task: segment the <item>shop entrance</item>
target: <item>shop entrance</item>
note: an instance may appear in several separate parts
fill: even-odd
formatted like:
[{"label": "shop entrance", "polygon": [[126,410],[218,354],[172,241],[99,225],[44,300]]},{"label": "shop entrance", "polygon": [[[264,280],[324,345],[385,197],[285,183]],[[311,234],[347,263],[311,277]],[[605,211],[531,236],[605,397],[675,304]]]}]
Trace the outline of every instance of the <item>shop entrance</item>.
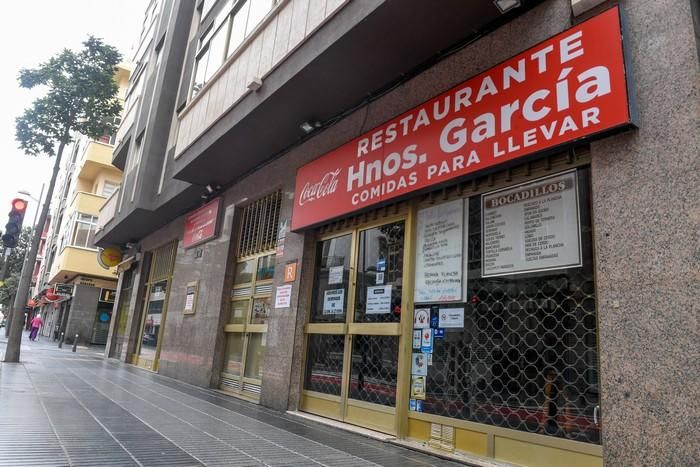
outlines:
[{"label": "shop entrance", "polygon": [[238,243],[235,253],[234,277],[230,298],[230,305],[224,325],[225,349],[219,387],[224,391],[255,401],[259,400],[262,387],[268,320],[272,306],[271,302],[276,256],[275,248],[277,244],[281,194],[278,190],[241,208]]},{"label": "shop entrance", "polygon": [[409,303],[409,294],[404,292],[406,281],[405,265],[408,259],[406,244],[406,217],[400,216],[322,238],[317,246],[314,299],[306,329],[306,367],[303,385],[302,410],[395,435],[398,380],[404,378],[399,369],[405,367],[402,356],[401,322]]},{"label": "shop entrance", "polygon": [[255,399],[259,397],[262,381],[262,373],[266,344],[267,323],[271,308],[271,295],[275,264],[275,253],[267,252],[255,256],[242,259],[237,264],[234,280],[234,286],[231,296],[231,307],[228,322],[224,328],[226,343],[225,357],[221,377],[221,389]]},{"label": "shop entrance", "polygon": [[146,299],[140,329],[140,340],[132,363],[152,371],[157,371],[162,338],[167,310],[168,293],[172,275],[177,247],[176,241],[157,249],[152,253],[148,281],[146,285]]}]

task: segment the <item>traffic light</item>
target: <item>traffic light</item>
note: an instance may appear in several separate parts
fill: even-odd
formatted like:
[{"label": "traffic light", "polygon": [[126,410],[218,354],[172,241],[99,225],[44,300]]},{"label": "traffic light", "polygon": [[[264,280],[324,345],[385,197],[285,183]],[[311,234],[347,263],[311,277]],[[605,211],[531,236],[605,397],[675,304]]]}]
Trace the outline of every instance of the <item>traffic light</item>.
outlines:
[{"label": "traffic light", "polygon": [[16,248],[20,235],[23,221],[28,203],[26,200],[19,198],[12,199],[11,207],[12,206],[9,216],[8,222],[6,225],[5,234],[1,237],[5,248]]}]

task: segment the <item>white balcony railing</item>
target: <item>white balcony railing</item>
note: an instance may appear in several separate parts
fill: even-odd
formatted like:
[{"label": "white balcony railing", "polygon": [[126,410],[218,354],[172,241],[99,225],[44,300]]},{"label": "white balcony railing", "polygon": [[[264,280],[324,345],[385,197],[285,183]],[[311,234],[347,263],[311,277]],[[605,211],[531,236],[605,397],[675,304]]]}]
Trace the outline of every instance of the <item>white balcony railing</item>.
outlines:
[{"label": "white balcony railing", "polygon": [[96,231],[101,232],[106,225],[113,219],[116,214],[117,208],[117,204],[120,190],[119,186],[105,202],[100,209],[98,218]]}]

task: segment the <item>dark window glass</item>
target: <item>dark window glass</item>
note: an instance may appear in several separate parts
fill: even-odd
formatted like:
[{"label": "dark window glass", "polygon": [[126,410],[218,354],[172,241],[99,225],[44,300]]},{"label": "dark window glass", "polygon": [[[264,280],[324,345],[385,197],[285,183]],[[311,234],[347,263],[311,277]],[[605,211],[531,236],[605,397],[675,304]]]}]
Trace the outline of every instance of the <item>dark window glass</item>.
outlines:
[{"label": "dark window glass", "polygon": [[341,335],[308,334],[307,359],[304,386],[305,389],[322,393],[336,395],[340,395],[341,391],[342,369],[343,365],[344,345],[345,336]]},{"label": "dark window glass", "polygon": [[399,336],[373,336],[353,335],[352,360],[349,398],[387,406],[395,406],[396,392]]},{"label": "dark window glass", "polygon": [[600,431],[594,420],[594,411],[599,402],[596,309],[593,272],[589,180],[589,169],[578,170],[580,202],[583,266],[555,271],[486,278],[481,278],[481,198],[476,196],[469,201],[468,303],[447,305],[465,309],[464,329],[445,329],[445,338],[435,338],[431,365],[426,378],[426,398],[421,408],[424,412],[497,426],[592,443],[600,443]]},{"label": "dark window glass", "polygon": [[358,254],[356,301],[355,306],[355,322],[366,323],[399,322],[401,317],[404,243],[405,225],[402,221],[359,232],[360,234]]},{"label": "dark window glass", "polygon": [[315,299],[311,315],[311,322],[317,323],[328,322],[345,322],[348,296],[348,287],[350,275],[350,258],[352,235],[348,234],[343,236],[319,242],[317,247],[316,274],[314,292]]}]

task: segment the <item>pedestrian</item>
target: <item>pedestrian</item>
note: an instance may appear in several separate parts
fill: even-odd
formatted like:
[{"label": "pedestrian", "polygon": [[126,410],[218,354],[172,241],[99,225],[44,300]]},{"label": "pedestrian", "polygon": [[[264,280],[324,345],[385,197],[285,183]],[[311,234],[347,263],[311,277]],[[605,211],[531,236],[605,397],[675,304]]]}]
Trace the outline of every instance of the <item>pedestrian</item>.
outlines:
[{"label": "pedestrian", "polygon": [[37,314],[33,320],[31,322],[31,330],[30,335],[29,337],[31,341],[35,341],[37,338],[39,330],[43,323],[43,321],[41,318],[40,314]]}]

